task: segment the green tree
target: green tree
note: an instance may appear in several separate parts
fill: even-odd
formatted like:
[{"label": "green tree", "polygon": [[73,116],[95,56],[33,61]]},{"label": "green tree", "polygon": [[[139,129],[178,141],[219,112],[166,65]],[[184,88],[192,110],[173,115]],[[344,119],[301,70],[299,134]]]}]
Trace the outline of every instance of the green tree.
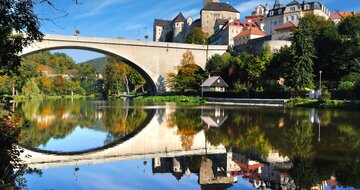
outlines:
[{"label": "green tree", "polygon": [[204,33],[200,27],[194,27],[190,32],[187,37],[185,41],[186,43],[193,44],[207,44],[208,36]]},{"label": "green tree", "polygon": [[261,50],[260,55],[255,56],[246,52],[242,52],[238,57],[237,61],[235,62],[238,64],[239,70],[239,80],[247,84],[248,91],[254,87],[258,86],[260,84],[260,80],[262,76],[264,71],[266,71],[267,67],[269,66],[272,55],[269,47],[266,47]]},{"label": "green tree", "polygon": [[167,79],[166,83],[168,87],[172,89],[172,90],[184,92],[186,90],[198,90],[201,84],[204,77],[204,73],[202,69],[197,65],[195,64],[195,60],[193,55],[191,51],[186,51],[183,55],[180,65],[176,67],[176,69],[177,73],[168,73],[167,75]]},{"label": "green tree", "polygon": [[[1,0],[0,5],[0,75],[14,77],[18,72],[18,68],[20,65],[21,58],[18,56],[25,46],[34,41],[42,39],[42,34],[39,29],[38,17],[34,14],[34,2],[31,0]],[[18,177],[25,173],[26,165],[21,163],[20,156],[21,151],[14,144],[18,143],[21,130],[10,111],[10,103],[0,98],[1,105],[0,106],[0,142],[1,146],[0,151],[0,174],[0,189],[19,189],[25,185],[24,180]]]},{"label": "green tree", "polygon": [[26,96],[34,95],[38,95],[40,94],[40,90],[36,84],[34,80],[35,79],[29,79],[22,88],[22,93]]},{"label": "green tree", "polygon": [[98,89],[96,73],[94,66],[89,64],[81,64],[77,73],[76,80],[80,82],[80,86],[85,90],[88,95],[97,93],[101,90],[99,89]]},{"label": "green tree", "polygon": [[120,95],[120,94],[123,90],[125,88],[124,84],[124,80],[123,76],[126,75],[126,66],[122,66],[124,65],[121,61],[116,59],[116,58],[109,57],[107,58],[108,62],[105,66],[104,79],[106,92],[108,96],[116,95]]},{"label": "green tree", "polygon": [[314,47],[311,30],[308,28],[312,27],[307,22],[303,22],[301,18],[299,23],[299,27],[295,30],[292,42],[291,49],[291,54],[293,58],[289,65],[286,65],[285,81],[287,85],[298,90],[305,88],[309,88],[313,87],[313,76],[314,78],[313,69],[313,61],[316,52]]},{"label": "green tree", "polygon": [[340,53],[337,55],[341,58],[338,62],[339,78],[345,77],[351,73],[360,73],[360,31],[359,33],[360,27],[360,16],[356,16],[354,17],[349,17],[345,19],[339,24],[338,28],[339,34],[340,32],[342,42],[341,49]]},{"label": "green tree", "polygon": [[0,12],[1,16],[0,29],[0,65],[1,63],[0,74],[3,75],[13,75],[17,70],[20,65],[21,58],[17,55],[22,51],[23,47],[36,40],[40,40],[42,38],[43,34],[40,32],[38,18],[35,14],[33,10],[34,6],[34,2],[31,0],[24,0],[20,1],[14,0],[2,0],[0,3]]},{"label": "green tree", "polygon": [[141,88],[143,93],[145,92],[144,87],[145,83],[146,85],[146,80],[144,79],[142,75],[133,68],[129,67],[127,74],[129,79],[129,80],[134,87],[132,93],[135,94],[137,90]]},{"label": "green tree", "polygon": [[219,54],[215,54],[209,59],[208,59],[205,67],[206,73],[211,75],[220,76],[224,71],[227,66],[225,61],[223,59]]}]

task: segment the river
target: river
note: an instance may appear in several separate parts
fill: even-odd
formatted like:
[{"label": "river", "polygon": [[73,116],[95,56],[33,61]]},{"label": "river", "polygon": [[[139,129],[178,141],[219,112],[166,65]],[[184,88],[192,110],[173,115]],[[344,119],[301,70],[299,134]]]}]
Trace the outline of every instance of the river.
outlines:
[{"label": "river", "polygon": [[[22,157],[29,167],[40,169],[41,174],[28,174],[24,175],[28,189],[240,189],[336,189],[360,189],[360,111],[316,109],[289,109],[277,107],[255,107],[220,105],[192,105],[169,103],[147,103],[123,101],[106,101],[91,99],[65,99],[63,100],[31,100],[17,103],[15,112],[23,117],[19,122],[24,125],[21,136],[21,145],[25,150]],[[24,155],[31,155],[30,159]]]}]

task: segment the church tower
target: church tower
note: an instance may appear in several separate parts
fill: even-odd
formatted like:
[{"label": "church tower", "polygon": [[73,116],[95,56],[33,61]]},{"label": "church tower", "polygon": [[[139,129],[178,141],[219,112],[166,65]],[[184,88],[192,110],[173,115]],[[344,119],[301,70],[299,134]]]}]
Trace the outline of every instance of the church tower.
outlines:
[{"label": "church tower", "polygon": [[210,2],[214,2],[218,3],[221,1],[219,0],[203,0],[203,7],[204,7]]}]

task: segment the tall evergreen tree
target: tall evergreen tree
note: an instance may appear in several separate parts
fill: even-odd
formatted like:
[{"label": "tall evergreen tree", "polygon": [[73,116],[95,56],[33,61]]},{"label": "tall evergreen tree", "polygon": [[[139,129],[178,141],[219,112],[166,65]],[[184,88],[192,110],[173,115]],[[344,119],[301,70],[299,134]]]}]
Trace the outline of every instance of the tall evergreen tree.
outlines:
[{"label": "tall evergreen tree", "polygon": [[291,49],[292,61],[286,67],[286,72],[285,77],[287,85],[298,90],[304,88],[308,87],[313,87],[313,64],[314,66],[313,60],[315,56],[316,51],[314,47],[311,31],[309,28],[310,25],[306,22],[302,22],[300,19],[299,27],[294,33]]}]

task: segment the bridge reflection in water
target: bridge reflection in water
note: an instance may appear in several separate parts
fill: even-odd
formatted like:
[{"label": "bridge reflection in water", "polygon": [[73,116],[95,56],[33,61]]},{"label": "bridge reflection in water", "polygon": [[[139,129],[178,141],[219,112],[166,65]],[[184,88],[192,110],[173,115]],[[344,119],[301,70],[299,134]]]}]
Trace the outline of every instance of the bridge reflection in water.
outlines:
[{"label": "bridge reflection in water", "polygon": [[[256,120],[252,118],[249,113],[241,114],[235,125],[234,112],[229,112],[232,108],[220,106],[181,107],[174,104],[165,104],[165,106],[144,106],[144,109],[156,110],[156,114],[151,114],[148,125],[135,133],[131,138],[111,146],[107,146],[84,152],[65,152],[59,153],[26,148],[22,156],[23,161],[33,168],[43,169],[68,166],[74,166],[131,160],[146,160],[151,159],[152,174],[156,175],[165,173],[173,175],[178,180],[194,173],[198,178],[198,183],[203,187],[226,188],[245,178],[254,188],[294,189],[297,187],[294,179],[300,176],[292,176],[291,169],[308,162],[306,155],[300,160],[291,160],[286,156],[281,156],[277,150],[269,148],[266,155],[254,156],[242,151],[237,148],[232,148],[232,144],[237,140],[231,140],[231,135],[247,134],[247,131],[255,133],[258,129]],[[268,117],[258,117],[266,121],[271,117],[270,123],[277,125],[276,129],[270,127],[269,134],[274,131],[274,139],[283,134],[275,131],[284,131],[284,123],[292,121],[284,119],[284,115],[276,118],[269,112]],[[336,187],[336,179],[332,177],[328,180],[322,180],[313,184],[315,189],[320,189],[327,185],[331,187]],[[235,131],[240,126],[248,124],[253,121],[255,128],[245,131]],[[302,114],[303,119],[312,121],[311,113],[306,112]],[[225,137],[218,133],[220,128],[230,136]],[[220,135],[225,141],[216,140],[216,135]],[[252,143],[241,137],[243,144]],[[260,140],[264,138],[263,134],[258,134]],[[321,133],[317,133],[316,142],[321,142],[317,140]],[[314,131],[309,127],[310,131],[312,135]],[[310,135],[309,140],[316,136]]]},{"label": "bridge reflection in water", "polygon": [[[92,151],[72,153],[51,153],[44,151],[33,149],[26,149],[22,155],[22,160],[30,166],[41,169],[43,168],[56,167],[79,164],[91,164],[125,160],[129,160],[149,158],[172,157],[190,155],[200,155],[211,154],[226,153],[226,149],[223,145],[215,146],[211,145],[206,139],[204,130],[202,130],[196,134],[193,137],[190,149],[184,145],[183,140],[179,134],[177,127],[169,127],[170,123],[169,118],[174,111],[171,104],[166,106],[165,111],[165,119],[159,121],[158,117],[153,117],[147,126],[131,138],[126,141],[111,147]],[[26,155],[30,155],[32,157],[27,157]],[[161,110],[156,114],[160,114]]]}]

